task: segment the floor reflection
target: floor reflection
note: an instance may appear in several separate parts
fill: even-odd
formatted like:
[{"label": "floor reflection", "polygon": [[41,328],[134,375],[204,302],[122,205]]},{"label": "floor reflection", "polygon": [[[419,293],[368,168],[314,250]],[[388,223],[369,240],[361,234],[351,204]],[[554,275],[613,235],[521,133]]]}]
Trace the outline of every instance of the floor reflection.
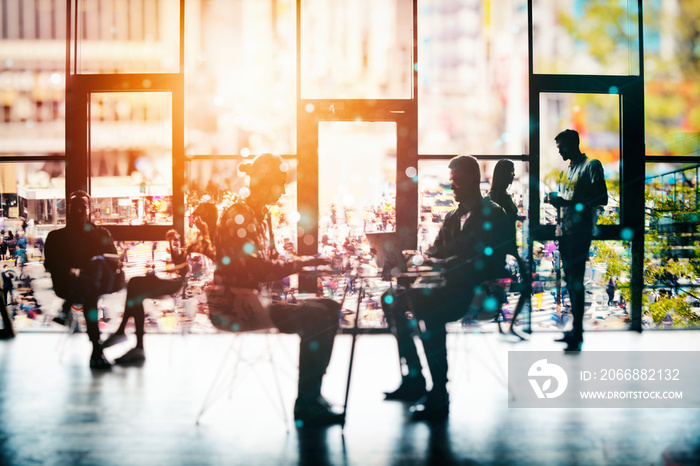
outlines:
[{"label": "floor reflection", "polygon": [[[266,378],[247,377],[215,401],[196,425],[197,415],[231,341],[231,335],[149,335],[147,342],[148,359],[142,367],[116,367],[110,372],[92,373],[87,366],[90,348],[86,335],[73,336],[61,359],[54,350],[63,335],[22,333],[11,341],[0,341],[0,464],[173,465],[236,465],[281,464],[359,465],[464,464],[472,465],[669,464],[700,464],[700,412],[695,409],[517,409],[508,407],[508,390],[488,367],[488,354],[506,359],[513,346],[504,344],[492,336],[468,335],[470,345],[454,346],[465,353],[453,363],[452,401],[449,422],[439,425],[409,422],[406,404],[383,401],[383,391],[393,389],[399,381],[395,344],[391,336],[363,336],[358,338],[345,428],[336,425],[323,429],[297,430],[280,415],[267,392],[276,393]],[[624,348],[663,348],[671,345],[695,351],[700,350],[697,332],[676,332],[671,334],[590,336],[588,346],[605,348],[610,337]],[[324,385],[324,396],[337,403],[344,399],[351,341],[349,336],[339,336]],[[281,377],[281,392],[290,415],[296,393],[294,377]],[[555,349],[550,339],[536,335],[523,344],[525,349]],[[293,362],[297,339],[281,337],[279,347]],[[250,337],[247,344],[255,345],[258,339]]]}]

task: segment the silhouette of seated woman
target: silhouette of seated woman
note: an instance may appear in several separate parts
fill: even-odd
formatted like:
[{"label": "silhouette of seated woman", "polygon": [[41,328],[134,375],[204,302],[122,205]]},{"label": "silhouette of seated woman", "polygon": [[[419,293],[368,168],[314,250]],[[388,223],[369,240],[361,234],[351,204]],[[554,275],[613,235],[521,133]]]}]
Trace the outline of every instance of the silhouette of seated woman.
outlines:
[{"label": "silhouette of seated woman", "polygon": [[279,301],[270,303],[259,300],[259,293],[269,283],[301,271],[303,266],[329,265],[328,259],[312,258],[298,258],[283,260],[277,255],[268,206],[277,202],[285,192],[287,165],[278,155],[261,154],[251,163],[241,165],[238,169],[249,175],[248,197],[239,197],[225,210],[220,219],[215,237],[216,266],[214,287],[207,292],[210,317],[218,328],[234,331],[244,330],[248,322],[241,320],[251,308],[267,310],[272,324],[283,333],[295,333],[300,335],[298,394],[294,409],[294,414],[297,427],[322,426],[342,423],[345,416],[321,396],[322,380],[328,366],[339,322],[340,305],[333,300],[317,298],[290,303]]},{"label": "silhouette of seated woman", "polygon": [[[495,164],[492,180],[491,188],[486,198],[498,204],[505,212],[510,221],[507,226],[510,230],[508,235],[515,238],[516,234],[516,222],[519,220],[524,220],[525,216],[520,216],[518,208],[507,190],[511,185],[515,178],[515,167],[513,161],[506,159],[501,159]],[[532,278],[529,272],[528,264],[521,257],[517,248],[516,241],[510,242],[511,248],[507,253],[511,256],[515,258],[522,282],[520,291],[524,294],[519,301],[512,317],[512,322],[515,322],[526,301],[531,296],[532,290]],[[511,333],[515,333],[512,324],[510,328]],[[511,277],[515,279],[518,277]]]}]

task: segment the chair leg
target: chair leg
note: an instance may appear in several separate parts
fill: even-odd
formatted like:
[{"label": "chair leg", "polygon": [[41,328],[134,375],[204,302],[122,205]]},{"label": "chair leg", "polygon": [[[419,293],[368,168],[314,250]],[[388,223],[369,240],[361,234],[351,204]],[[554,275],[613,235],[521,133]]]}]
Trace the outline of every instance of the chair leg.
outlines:
[{"label": "chair leg", "polygon": [[236,336],[235,335],[229,346],[225,352],[217,372],[216,372],[195,422],[198,426],[201,418],[207,409],[212,405],[215,400],[215,389],[220,385],[224,375],[224,368],[233,350]]},{"label": "chair leg", "polygon": [[[265,381],[257,369],[259,362],[264,362],[269,364],[272,371],[279,406],[274,406],[282,411],[280,413],[288,434],[290,430],[290,421],[278,372],[273,345],[273,339],[280,336],[273,334],[260,335],[266,337],[263,353],[253,357],[245,354],[246,343],[251,335],[244,333],[235,335],[224,355],[222,361],[209,389],[196,420],[196,424],[199,425],[201,418],[208,408],[222,395],[228,392],[231,398],[238,382],[242,381],[242,375],[239,371],[244,364],[251,370],[267,395],[274,404],[274,395],[269,391]],[[230,371],[227,365],[232,354],[235,358],[235,362]]]},{"label": "chair leg", "polygon": [[274,357],[274,350],[271,345],[270,339],[275,335],[269,334],[266,335],[267,343],[267,348],[269,356],[269,360],[272,367],[273,374],[281,411],[284,423],[288,434],[289,432],[289,423],[290,425],[288,414],[284,400],[283,392],[277,371],[277,366]]},{"label": "chair leg", "polygon": [[63,338],[59,340],[56,349],[57,355],[58,353],[59,362],[62,362],[69,344],[71,338],[74,334],[78,332],[80,328],[79,317],[78,312],[74,311],[71,306],[68,311],[67,318],[69,318],[68,326]]}]

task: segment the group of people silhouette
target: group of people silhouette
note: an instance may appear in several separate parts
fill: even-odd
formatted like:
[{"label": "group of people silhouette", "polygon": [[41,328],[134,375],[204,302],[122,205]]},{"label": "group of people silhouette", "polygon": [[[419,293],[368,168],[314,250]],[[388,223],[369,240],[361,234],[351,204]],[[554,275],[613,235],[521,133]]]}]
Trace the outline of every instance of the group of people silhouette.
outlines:
[{"label": "group of people silhouette", "polygon": [[[238,168],[249,176],[248,197],[239,197],[219,216],[215,204],[203,203],[194,211],[198,237],[183,248],[179,235],[173,229],[167,236],[177,278],[163,279],[152,273],[129,280],[123,320],[116,332],[101,342],[98,324],[97,300],[99,296],[125,287],[119,258],[109,231],[90,222],[90,196],[81,190],[69,195],[66,227],[50,232],[45,243],[45,268],[50,272],[56,294],[65,300],[64,309],[82,305],[92,348],[90,367],[97,370],[110,368],[112,363],[106,359],[102,349],[125,340],[126,321],[134,318],[138,344],[115,362],[144,361],[144,299],[170,295],[182,288],[187,272],[187,255],[196,252],[209,256],[216,265],[213,284],[206,290],[210,317],[219,329],[240,330],[236,317],[252,309],[264,308],[272,325],[283,332],[300,335],[298,393],[293,413],[298,427],[321,426],[344,423],[344,413],[322,397],[322,381],[329,363],[339,323],[340,304],[325,297],[291,302],[265,300],[261,293],[267,283],[298,273],[308,266],[331,265],[324,257],[297,257],[292,260],[277,257],[269,207],[285,193],[287,164],[278,156],[266,153]],[[480,192],[481,172],[477,159],[463,154],[449,161],[448,169],[457,208],[447,214],[433,244],[420,258],[421,263],[438,263],[444,271],[444,286],[426,288],[409,285],[391,289],[382,296],[381,304],[397,343],[402,367],[402,382],[395,391],[386,393],[386,399],[414,403],[410,411],[413,420],[442,421],[449,416],[448,374],[445,324],[462,318],[485,281],[506,278],[505,259],[509,254],[518,260],[522,270],[527,270],[518,253],[515,235],[519,211],[507,191],[515,176],[513,161],[501,160],[496,164],[491,190],[485,198]],[[583,340],[584,291],[583,274],[592,237],[596,208],[608,202],[602,163],[580,152],[578,132],[566,129],[555,138],[560,155],[569,164],[561,191],[547,196],[548,201],[561,210],[561,234],[558,238],[572,306],[574,329],[563,336],[567,351],[580,351]],[[419,333],[427,358],[428,368],[422,368],[413,337],[417,319],[424,323]],[[432,379],[432,388],[428,392],[425,373]]]}]

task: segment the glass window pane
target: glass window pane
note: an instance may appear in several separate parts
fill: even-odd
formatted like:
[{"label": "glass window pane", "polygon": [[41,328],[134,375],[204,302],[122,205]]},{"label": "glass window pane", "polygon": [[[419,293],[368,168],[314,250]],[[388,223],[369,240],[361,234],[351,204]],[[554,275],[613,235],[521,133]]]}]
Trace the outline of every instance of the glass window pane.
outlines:
[{"label": "glass window pane", "polygon": [[46,236],[49,231],[65,223],[66,208],[65,203],[65,168],[63,162],[29,162],[25,163],[0,163],[0,194],[1,198],[0,225],[3,230],[22,231],[23,220],[27,220],[26,231],[28,237]]},{"label": "glass window pane", "polygon": [[203,2],[199,8],[194,4],[187,3],[185,74],[185,132],[186,152],[190,155],[261,153],[296,154],[296,3],[292,0],[279,0],[275,2],[263,2],[256,0]]},{"label": "glass window pane", "polygon": [[418,9],[419,103],[419,154],[503,154],[516,155],[528,153],[527,80],[527,2],[523,0],[502,0],[497,2],[473,1],[452,3],[441,0],[421,1]]},{"label": "glass window pane", "polygon": [[557,224],[557,209],[544,201],[544,196],[551,191],[561,191],[560,184],[562,174],[566,172],[569,163],[564,161],[559,154],[554,139],[557,134],[566,129],[573,129],[579,132],[580,140],[580,150],[589,157],[600,160],[604,168],[608,194],[608,204],[599,210],[598,224],[620,224],[620,187],[620,137],[619,94],[575,94],[541,93],[540,98],[540,144],[541,149],[540,162],[540,193],[541,207],[540,216],[542,224]]},{"label": "glass window pane", "polygon": [[534,73],[539,74],[632,75],[639,75],[640,70],[639,61],[638,13],[637,2],[622,2],[618,0],[578,1],[563,1],[533,0],[533,55]]},{"label": "glass window pane", "polygon": [[644,275],[645,289],[643,299],[644,312],[643,323],[649,329],[700,327],[700,262],[700,255],[698,225],[700,225],[699,164],[647,164],[645,200],[646,206],[645,265]]},{"label": "glass window pane", "polygon": [[700,16],[696,2],[671,2],[645,0],[644,5],[645,124],[645,136],[646,151],[647,155],[689,155],[700,156],[700,90],[697,64],[700,57],[700,49],[697,45],[697,26]]},{"label": "glass window pane", "polygon": [[408,0],[302,0],[301,19],[301,97],[305,99],[410,99],[412,92],[412,53],[413,23],[412,2]]},{"label": "glass window pane", "polygon": [[397,131],[395,122],[319,122],[319,247],[323,253],[324,245],[341,247],[347,239],[362,242],[364,233],[395,232],[396,192],[396,151]]},{"label": "glass window pane", "polygon": [[180,17],[180,3],[175,0],[79,0],[77,19],[77,57],[70,57],[77,62],[77,73],[82,74],[107,73],[155,73],[162,72],[175,73],[179,71]]},{"label": "glass window pane", "polygon": [[[45,239],[50,231],[65,226],[66,209],[65,198],[65,167],[63,162],[0,163],[0,241],[4,240],[3,247],[0,247],[0,260],[13,271],[17,279],[14,290],[9,292],[16,304],[10,307],[16,314],[13,318],[13,325],[17,330],[45,328],[51,324],[51,317],[60,307],[62,300],[56,299],[53,293],[41,292],[47,287],[51,290],[51,282],[44,279],[46,272],[42,261]],[[15,240],[23,235],[27,240],[26,248],[12,247],[10,232]],[[23,277],[32,277],[31,286]],[[55,324],[56,329],[61,327]]]},{"label": "glass window pane", "polygon": [[[607,330],[620,330],[629,328],[629,305],[630,299],[629,282],[631,257],[629,243],[620,241],[593,241],[584,276],[586,309],[583,321],[584,331]],[[570,299],[556,241],[549,241],[544,243],[535,242],[533,246],[534,267],[533,271],[532,322],[532,330],[569,331],[573,324]],[[515,326],[524,325],[527,321],[527,316],[523,316],[522,321]]]},{"label": "glass window pane", "polygon": [[[387,328],[379,300],[383,292],[389,287],[390,281],[382,281],[382,276],[389,278],[392,269],[398,258],[396,228],[396,168],[397,126],[395,122],[356,122],[322,121],[318,125],[319,183],[319,251],[329,257],[343,257],[343,269],[361,271],[364,279],[353,280],[346,276],[324,277],[319,280],[319,288],[328,298],[341,299],[345,286],[364,287],[359,306],[359,320],[356,324],[361,328]],[[359,293],[348,293],[340,323],[341,328],[353,328],[357,317]],[[309,237],[300,236],[301,241],[313,240]]]},{"label": "glass window pane", "polygon": [[447,167],[448,161],[444,160],[421,160],[418,164],[419,220],[418,243],[418,249],[423,252],[432,245],[447,212],[456,207],[452,194],[451,182],[449,180],[449,171]]},{"label": "glass window pane", "polygon": [[65,155],[65,52],[66,0],[33,2],[3,2],[0,14],[0,37],[2,41],[0,48],[0,158],[4,155]]},{"label": "glass window pane", "polygon": [[[319,123],[318,153],[319,157],[319,251],[329,257],[342,257],[344,270],[362,270],[362,275],[374,275],[382,272],[388,278],[398,252],[393,246],[396,240],[396,165],[397,127],[395,122],[352,122],[326,121]],[[325,277],[319,279],[318,288],[328,297],[340,299],[346,286],[365,286],[362,301],[359,305],[359,320],[357,325],[362,328],[385,328],[386,324],[378,299],[389,286],[390,281],[382,281],[381,275],[363,280],[351,280],[347,277]],[[350,293],[345,303],[346,310],[352,310],[341,315],[340,328],[351,328],[355,325],[358,293]],[[299,229],[300,241],[313,241],[311,235],[306,236]],[[377,254],[371,254],[372,247]]]},{"label": "glass window pane", "polygon": [[107,224],[172,224],[172,97],[170,93],[161,92],[139,93],[93,93],[90,98],[90,158],[91,194],[94,204],[93,217],[96,222]]},{"label": "glass window pane", "polygon": [[65,66],[52,61],[42,62],[42,65],[31,70],[21,69],[25,66],[21,60],[6,60],[5,63],[10,65],[0,69],[0,97],[1,101],[0,128],[0,156],[29,155],[65,155],[65,74],[63,70]]}]

